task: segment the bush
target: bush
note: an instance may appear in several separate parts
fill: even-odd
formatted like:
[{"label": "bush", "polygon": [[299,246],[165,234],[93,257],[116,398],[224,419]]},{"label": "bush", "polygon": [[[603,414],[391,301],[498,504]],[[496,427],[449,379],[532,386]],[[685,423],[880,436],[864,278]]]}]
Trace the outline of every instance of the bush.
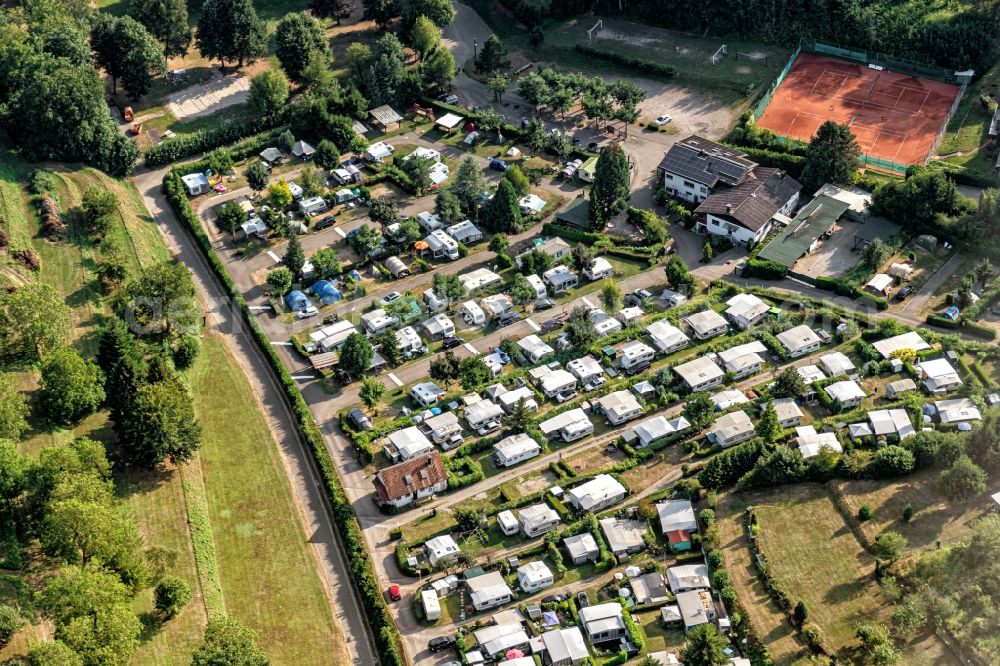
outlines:
[{"label": "bush", "polygon": [[857,512],[857,516],[858,520],[863,522],[869,520],[873,517],[874,513],[871,507],[866,504],[862,504],[859,508]]},{"label": "bush", "polygon": [[5,604],[0,604],[0,647],[4,647],[10,642],[11,638],[28,623],[16,607]]},{"label": "bush", "polygon": [[[160,166],[219,147],[239,142],[240,145],[249,142],[254,146],[261,145],[250,154],[258,152],[274,141],[285,127],[278,127],[271,132],[266,131],[282,123],[280,115],[270,120],[258,119],[242,123],[226,125],[210,130],[201,130],[169,139],[158,145],[148,148],[143,154],[145,165],[151,167]],[[250,155],[244,154],[236,155],[245,151],[230,149],[234,160],[242,159]]]},{"label": "bush", "polygon": [[574,48],[579,53],[625,66],[632,70],[665,78],[672,78],[676,76],[676,68],[670,65],[659,62],[635,58],[614,52],[596,48],[583,44],[576,44]]},{"label": "bush", "polygon": [[742,276],[773,280],[782,279],[787,276],[788,267],[773,261],[754,257],[748,260],[742,271]]},{"label": "bush", "polygon": [[163,579],[156,587],[154,592],[155,604],[156,609],[165,617],[169,619],[176,617],[192,597],[191,588],[186,582],[176,577],[168,576]]},{"label": "bush", "polygon": [[200,351],[200,339],[195,335],[183,335],[178,340],[173,350],[173,357],[176,368],[183,370],[191,367],[196,359]]}]

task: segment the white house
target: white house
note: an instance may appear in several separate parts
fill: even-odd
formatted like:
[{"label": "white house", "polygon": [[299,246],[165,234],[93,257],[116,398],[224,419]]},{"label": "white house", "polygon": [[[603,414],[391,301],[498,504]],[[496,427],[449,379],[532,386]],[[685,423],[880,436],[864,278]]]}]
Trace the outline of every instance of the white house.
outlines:
[{"label": "white house", "polygon": [[950,400],[938,401],[934,404],[941,423],[944,424],[959,423],[974,420],[980,420],[981,416],[980,412],[970,398],[959,398]]},{"label": "white house", "polygon": [[811,385],[815,382],[824,380],[826,376],[822,370],[817,365],[806,365],[796,369],[800,376],[807,385]]},{"label": "white house", "polygon": [[592,323],[599,338],[607,337],[622,330],[622,325],[619,320],[607,314],[599,308],[595,308],[589,312],[589,316]]},{"label": "white house", "polygon": [[507,312],[513,310],[514,305],[510,296],[506,294],[501,293],[499,294],[493,294],[480,299],[480,307],[492,320]]},{"label": "white house", "polygon": [[723,363],[726,371],[732,373],[737,379],[751,375],[760,371],[764,363],[764,359],[760,356],[767,353],[767,347],[760,341],[754,341],[729,348],[718,353],[718,357]]},{"label": "white house", "polygon": [[700,625],[717,621],[717,612],[710,592],[705,589],[695,589],[676,593],[678,611],[681,616],[681,621],[685,631],[690,631]]},{"label": "white house", "polygon": [[322,351],[327,352],[331,351],[343,345],[347,338],[358,331],[350,321],[342,319],[309,334],[310,341],[317,345]]},{"label": "white house", "polygon": [[361,322],[368,336],[376,336],[399,326],[400,322],[398,318],[389,314],[383,309],[379,308],[365,313],[361,316]]},{"label": "white house", "polygon": [[640,520],[636,520],[625,518],[612,517],[599,520],[599,524],[609,548],[616,558],[623,560],[629,555],[640,552],[645,549],[644,535],[647,530],[647,522]]},{"label": "white house", "polygon": [[538,456],[541,452],[541,447],[531,436],[525,433],[518,433],[507,437],[493,445],[495,463],[499,467],[510,467]]},{"label": "white house", "polygon": [[420,337],[412,326],[406,326],[396,331],[394,335],[399,349],[402,353],[419,351],[423,347],[423,343]]},{"label": "white house", "polygon": [[801,185],[781,169],[760,167],[754,170],[746,180],[735,187],[717,189],[694,211],[697,217],[696,232],[717,235],[728,238],[734,245],[743,246],[763,241],[774,227],[776,221],[786,221],[799,201]]},{"label": "white house", "polygon": [[383,449],[390,460],[396,462],[409,460],[422,454],[428,453],[434,449],[433,445],[419,429],[414,426],[391,433],[387,435],[388,442]]},{"label": "white house", "polygon": [[457,242],[443,230],[438,229],[433,231],[424,238],[424,240],[432,257],[436,259],[445,259],[454,260],[459,258],[459,252]]},{"label": "white house", "polygon": [[377,502],[382,505],[387,505],[400,508],[447,490],[448,484],[447,472],[438,451],[430,451],[429,453],[380,470],[376,474],[373,480]]},{"label": "white house", "polygon": [[600,474],[592,479],[568,491],[567,495],[569,503],[580,511],[600,511],[621,501],[627,496],[628,492],[626,488],[613,477],[607,474]]},{"label": "white house", "polygon": [[824,355],[819,358],[819,364],[828,377],[836,377],[850,374],[855,370],[855,366],[851,360],[843,353],[839,351],[835,351]]},{"label": "white house", "polygon": [[558,237],[552,237],[542,241],[537,240],[533,243],[524,251],[517,255],[515,262],[519,269],[521,266],[521,259],[532,251],[537,250],[557,260],[569,255],[572,249],[569,243]]},{"label": "white house", "polygon": [[483,233],[469,220],[465,220],[447,227],[447,233],[454,238],[457,242],[462,243],[467,245],[481,241],[483,238]]},{"label": "white house", "polygon": [[728,307],[725,313],[740,329],[745,330],[761,321],[770,310],[770,306],[758,297],[752,294],[741,293],[729,299],[726,303]]},{"label": "white house", "polygon": [[669,354],[689,346],[689,338],[679,329],[665,320],[660,320],[650,324],[647,328],[647,332],[656,348],[663,354]]},{"label": "white house", "polygon": [[642,414],[642,407],[632,392],[625,390],[619,390],[603,396],[597,400],[597,405],[612,425],[618,425],[638,417]]},{"label": "white house", "polygon": [[929,344],[915,331],[911,331],[897,336],[877,341],[871,344],[881,354],[884,359],[888,359],[897,351],[904,349],[909,349],[915,352],[926,350],[931,348]]},{"label": "white house", "polygon": [[467,301],[462,304],[460,309],[463,319],[469,326],[481,326],[486,324],[486,315],[476,302],[472,301]]},{"label": "white house", "polygon": [[512,600],[513,594],[499,571],[494,571],[466,580],[470,593],[470,599],[476,611],[482,611],[502,605]]},{"label": "white house", "polygon": [[441,611],[440,604],[436,592],[432,590],[423,590],[421,593],[421,601],[425,619],[429,621],[435,621],[441,618]]},{"label": "white house", "polygon": [[575,626],[552,630],[542,633],[541,640],[547,666],[582,666],[589,661],[590,656],[580,629]]},{"label": "white house", "polygon": [[422,322],[420,326],[424,329],[431,340],[440,340],[446,337],[454,336],[456,331],[453,321],[445,313],[438,313]]},{"label": "white house", "polygon": [[692,426],[685,417],[681,416],[669,420],[661,415],[646,420],[635,426],[633,430],[637,439],[636,448],[644,448],[675,433],[684,431]]},{"label": "white house", "polygon": [[691,564],[671,567],[667,569],[667,578],[670,589],[675,594],[689,590],[704,589],[710,589],[711,585],[708,576],[708,567],[704,564]]},{"label": "white house", "polygon": [[709,441],[725,448],[750,439],[755,435],[755,428],[749,416],[744,411],[740,410],[725,414],[716,420],[706,436]]},{"label": "white house", "polygon": [[498,525],[503,533],[508,536],[512,536],[520,531],[520,525],[517,519],[511,510],[505,510],[498,513],[496,517]]},{"label": "white house", "polygon": [[787,428],[799,425],[804,415],[797,403],[792,397],[774,400],[772,404],[779,422],[781,426]]},{"label": "white house", "polygon": [[461,433],[461,426],[457,414],[450,411],[425,419],[422,424],[423,431],[429,434],[430,439],[435,443],[440,445],[447,444],[452,437]]},{"label": "white house", "polygon": [[591,281],[595,281],[612,277],[614,274],[614,268],[608,260],[603,257],[595,257],[592,262],[591,265],[583,270],[584,275]]},{"label": "white house", "polygon": [[599,555],[599,548],[593,536],[590,532],[582,532],[584,533],[564,538],[563,543],[570,557],[571,561],[574,565],[580,565],[588,561],[595,562]]},{"label": "white house", "polygon": [[652,348],[638,340],[634,340],[627,343],[620,348],[621,354],[619,361],[620,365],[625,371],[631,373],[646,366],[650,363],[655,356],[655,352]]},{"label": "white house", "polygon": [[904,393],[916,390],[917,386],[913,379],[907,378],[891,382],[886,387],[886,395],[889,399],[893,399]]},{"label": "white house", "polygon": [[603,368],[592,356],[588,355],[583,357],[569,361],[566,365],[566,369],[578,379],[581,384],[585,384],[595,377],[600,377],[604,375]]},{"label": "white house", "polygon": [[542,341],[536,334],[532,334],[520,339],[517,343],[523,354],[530,363],[535,364],[539,362],[543,358],[554,353],[554,349],[550,346]]},{"label": "white house", "polygon": [[445,391],[436,386],[434,382],[423,382],[412,387],[410,391],[410,396],[423,407],[429,407],[436,403],[439,399],[445,395]]},{"label": "white house", "polygon": [[725,373],[720,369],[712,359],[702,356],[674,367],[673,371],[689,386],[692,391],[703,391],[721,384],[725,377]]},{"label": "white house", "polygon": [[635,306],[631,307],[625,307],[615,313],[615,317],[623,326],[627,326],[633,323],[638,323],[642,318],[644,314],[642,308]]},{"label": "white house", "polygon": [[757,165],[746,157],[745,153],[694,135],[677,142],[667,151],[658,167],[658,172],[662,175],[664,187],[669,195],[694,203],[704,202],[717,187],[735,187],[748,179]]},{"label": "white house", "polygon": [[520,511],[518,515],[522,530],[527,537],[536,537],[541,535],[558,527],[560,520],[559,515],[548,505],[544,503],[539,503],[525,508]]},{"label": "white house", "polygon": [[593,645],[619,640],[627,633],[621,604],[616,601],[587,607],[579,609],[579,616],[584,632]]},{"label": "white house", "polygon": [[364,160],[371,162],[380,162],[393,154],[395,149],[390,145],[383,142],[375,142],[377,143],[370,144],[363,154]]},{"label": "white house", "polygon": [[669,500],[655,505],[663,535],[676,531],[682,531],[688,534],[697,532],[699,528],[692,503],[687,499]]},{"label": "white house", "polygon": [[571,442],[593,433],[594,427],[583,410],[579,407],[557,415],[540,423],[538,427],[547,438],[561,437],[566,442]]},{"label": "white house", "polygon": [[434,567],[457,560],[460,553],[459,547],[452,536],[446,534],[434,537],[428,540],[424,544],[424,551],[431,566]]},{"label": "white house", "polygon": [[578,276],[567,267],[562,264],[546,271],[542,275],[542,279],[550,288],[552,294],[558,294],[563,292],[578,285]]},{"label": "white house", "polygon": [[321,197],[310,197],[299,201],[298,204],[299,211],[305,216],[314,216],[329,209],[325,200]]},{"label": "white house", "polygon": [[896,434],[901,440],[916,432],[905,409],[890,409],[888,410],[874,410],[868,413],[872,433],[877,436]]},{"label": "white house", "polygon": [[465,418],[469,425],[474,430],[493,422],[499,422],[504,413],[501,407],[491,401],[485,400],[481,400],[465,406]]},{"label": "white house", "polygon": [[812,425],[798,426],[795,431],[796,432],[795,443],[804,459],[809,459],[816,456],[824,447],[838,453],[842,453],[843,449],[835,433],[831,432],[818,433]]},{"label": "white house", "polygon": [[554,585],[554,578],[552,572],[543,561],[532,561],[520,566],[517,571],[518,584],[521,590],[529,593],[533,593]]},{"label": "white house", "polygon": [[[514,618],[506,620],[472,631],[479,649],[476,651],[481,653],[478,660],[469,660],[470,664],[483,664],[483,657],[494,658],[505,654],[510,649],[527,649],[529,638],[523,628],[522,623]],[[483,587],[488,586],[494,580],[486,580]],[[502,615],[498,613],[493,616]]]},{"label": "white house", "polygon": [[418,223],[423,229],[429,233],[441,229],[445,226],[443,221],[436,215],[428,211],[422,211],[416,215]]},{"label": "white house", "polygon": [[942,395],[959,387],[963,384],[957,372],[944,357],[926,361],[922,361],[917,364],[917,370],[924,386],[931,395]]},{"label": "white house", "polygon": [[824,389],[831,400],[838,401],[842,408],[857,407],[867,395],[858,383],[852,380],[844,380],[828,385]]},{"label": "white house", "polygon": [[737,389],[727,389],[712,394],[710,397],[715,406],[717,411],[723,411],[734,405],[749,403],[750,401],[744,393]]},{"label": "white house", "polygon": [[724,318],[713,310],[708,309],[703,311],[695,313],[686,317],[682,320],[691,331],[695,338],[699,340],[707,340],[726,333],[728,329],[728,325]]},{"label": "white house", "polygon": [[437,312],[446,309],[448,304],[446,300],[438,297],[432,287],[423,292],[423,299],[430,312]]},{"label": "white house", "polygon": [[538,407],[534,392],[528,386],[524,386],[513,390],[504,392],[498,395],[495,400],[508,415],[513,412],[519,402],[523,401],[527,409],[532,412],[537,411]]},{"label": "white house", "polygon": [[540,387],[544,395],[548,398],[552,398],[558,394],[565,391],[575,389],[577,385],[577,381],[575,377],[567,371],[560,368],[544,375],[541,380]]},{"label": "white house", "polygon": [[526,276],[526,280],[533,289],[535,299],[545,298],[548,294],[545,284],[539,276],[535,274]]},{"label": "white house", "polygon": [[810,327],[803,324],[782,332],[776,336],[779,341],[786,349],[790,357],[795,358],[811,353],[819,349],[821,345],[821,340],[817,335]]},{"label": "white house", "polygon": [[467,294],[471,295],[480,290],[485,289],[502,284],[503,280],[501,276],[486,268],[480,268],[470,272],[458,275],[458,279],[462,284]]}]

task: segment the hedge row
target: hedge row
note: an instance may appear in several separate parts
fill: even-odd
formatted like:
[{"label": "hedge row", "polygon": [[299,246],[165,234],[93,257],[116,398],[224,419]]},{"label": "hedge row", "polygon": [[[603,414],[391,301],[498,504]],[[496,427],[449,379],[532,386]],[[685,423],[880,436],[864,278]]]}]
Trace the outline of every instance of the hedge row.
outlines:
[{"label": "hedge row", "polygon": [[762,279],[773,280],[782,279],[787,276],[788,268],[782,264],[769,260],[753,257],[748,260],[742,271],[741,275],[747,277],[754,277]]},{"label": "hedge row", "polygon": [[362,531],[343,487],[338,477],[322,436],[303,397],[286,369],[212,246],[186,196],[180,174],[172,169],[164,177],[163,190],[175,214],[194,237],[207,262],[236,305],[261,354],[267,359],[278,380],[293,414],[298,435],[307,444],[323,480],[334,518],[374,641],[383,666],[406,666],[406,661],[402,649],[400,635],[380,590],[376,574],[367,551]]},{"label": "hedge row", "polygon": [[674,78],[677,73],[676,68],[670,65],[654,61],[641,59],[623,55],[616,52],[600,49],[584,44],[578,44],[574,47],[577,52],[628,67],[633,70],[666,78]]},{"label": "hedge row", "polygon": [[[222,146],[239,142],[230,148],[231,152],[235,152],[242,141],[266,134],[275,136],[286,130],[281,118],[269,120],[258,119],[224,126],[209,130],[202,130],[168,139],[158,145],[148,148],[143,154],[145,165],[151,167],[160,166]],[[242,159],[245,155],[237,159]]]},{"label": "hedge row", "polygon": [[805,167],[806,159],[801,156],[769,150],[736,145],[725,144],[744,153],[752,160],[764,166],[782,169],[794,178],[799,178]]},{"label": "hedge row", "polygon": [[872,305],[879,310],[885,310],[888,306],[888,300],[863,291],[855,285],[838,278],[833,278],[826,276],[819,276],[815,278],[815,286],[820,289],[834,292],[834,293],[863,301]]}]

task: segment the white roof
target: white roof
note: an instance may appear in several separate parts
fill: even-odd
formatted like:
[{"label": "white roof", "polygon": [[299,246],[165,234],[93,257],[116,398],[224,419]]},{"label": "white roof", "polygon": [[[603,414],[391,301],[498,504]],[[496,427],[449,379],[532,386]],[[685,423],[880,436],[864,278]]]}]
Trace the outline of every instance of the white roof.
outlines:
[{"label": "white roof", "polygon": [[388,438],[403,459],[410,459],[425,452],[433,450],[433,444],[414,426],[409,427],[389,434]]},{"label": "white roof", "polygon": [[572,424],[585,422],[589,424],[590,422],[585,412],[580,408],[577,408],[561,413],[539,424],[539,428],[547,437],[554,433]]},{"label": "white roof", "polygon": [[434,121],[436,122],[434,123],[446,129],[452,129],[460,123],[464,118],[453,113],[448,113]]},{"label": "white roof", "polygon": [[826,378],[822,370],[816,365],[808,365],[797,368],[798,373],[806,384],[812,384],[813,382],[820,381]]},{"label": "white roof", "polygon": [[742,392],[736,389],[728,389],[712,394],[710,397],[718,410],[724,410],[731,406],[739,404],[749,403],[750,401]]},{"label": "white roof", "polygon": [[527,282],[534,288],[536,292],[543,291],[545,290],[545,285],[542,279],[538,275],[534,274],[531,274],[526,277]]},{"label": "white roof", "polygon": [[539,213],[545,208],[546,201],[540,197],[532,193],[520,199],[518,203],[522,211],[523,212],[535,214]]},{"label": "white roof", "polygon": [[647,327],[647,331],[655,345],[662,351],[669,349],[681,344],[689,341],[688,337],[674,325],[665,320],[660,320],[651,324]]},{"label": "white roof", "polygon": [[907,333],[882,340],[872,343],[874,348],[885,358],[890,358],[895,351],[902,349],[910,349],[917,352],[932,348],[915,330]]},{"label": "white roof", "polygon": [[715,329],[729,326],[723,317],[713,310],[709,309],[704,311],[695,313],[688,316],[684,320],[696,333],[703,334]]},{"label": "white roof", "polygon": [[203,187],[208,186],[208,182],[207,177],[201,172],[184,175],[182,178],[183,183],[190,188]]},{"label": "white roof", "polygon": [[804,459],[808,459],[817,455],[824,446],[829,448],[837,452],[843,452],[843,448],[839,442],[835,433],[831,432],[817,433],[812,425],[796,427],[796,432],[797,436],[795,440],[800,452]]},{"label": "white roof", "polygon": [[485,314],[481,308],[475,302],[470,300],[463,303],[461,307],[476,319],[481,317],[485,317]]},{"label": "white roof", "polygon": [[585,532],[580,534],[564,538],[563,541],[567,549],[574,558],[583,556],[598,552],[599,548],[593,536],[590,532]]},{"label": "white roof", "polygon": [[420,324],[430,333],[433,334],[443,333],[447,331],[454,332],[454,325],[450,318],[445,313],[437,313]]},{"label": "white roof", "polygon": [[729,306],[725,312],[729,316],[733,318],[739,318],[752,319],[760,314],[770,309],[768,305],[758,297],[752,294],[740,293],[725,302]]},{"label": "white roof", "polygon": [[572,374],[565,370],[560,368],[552,371],[544,376],[541,381],[541,388],[547,393],[567,387],[571,386],[575,386],[577,382],[576,378]]},{"label": "white roof", "polygon": [[794,418],[802,418],[804,415],[797,403],[793,398],[778,399],[773,401],[773,406],[779,421],[783,421]]},{"label": "white roof", "polygon": [[646,420],[635,426],[633,430],[638,438],[644,443],[648,444],[656,441],[676,432],[684,430],[691,426],[690,422],[682,416],[669,420],[665,417],[661,415]]},{"label": "white roof", "polygon": [[457,240],[474,235],[482,235],[482,232],[469,220],[464,220],[462,221],[447,227],[447,232]]},{"label": "white roof", "polygon": [[591,480],[568,491],[569,496],[581,510],[586,511],[612,497],[623,496],[627,494],[627,489],[613,477],[607,474],[599,474]]},{"label": "white roof", "polygon": [[498,522],[501,526],[509,529],[519,525],[517,520],[512,511],[508,510],[504,510],[499,512],[496,517]]},{"label": "white roof", "polygon": [[503,414],[503,410],[499,405],[487,400],[483,400],[469,405],[465,409],[465,417],[469,424],[475,427],[481,424],[486,423],[494,419],[499,420]]},{"label": "white roof", "polygon": [[558,513],[547,504],[543,503],[539,503],[520,510],[518,516],[521,523],[528,530],[534,526],[560,521]]},{"label": "white roof", "polygon": [[512,592],[499,571],[493,571],[483,575],[468,579],[466,583],[470,590],[473,603],[477,606],[494,599],[506,596],[512,596]]},{"label": "white roof", "polygon": [[960,398],[951,400],[938,401],[934,403],[937,409],[942,423],[948,423],[968,421],[981,419],[981,414],[970,398]]},{"label": "white roof", "polygon": [[365,152],[369,155],[377,159],[381,159],[390,155],[394,152],[394,148],[385,142],[377,142],[369,145]]},{"label": "white roof", "polygon": [[882,435],[896,433],[902,439],[916,432],[905,409],[896,409],[882,410],[875,410],[868,413],[869,420],[872,426],[872,430],[875,435]]},{"label": "white roof", "polygon": [[626,324],[641,318],[644,314],[643,310],[639,307],[634,306],[624,308],[618,311],[615,315],[618,320]]},{"label": "white roof", "polygon": [[589,655],[582,633],[577,626],[567,627],[546,632],[541,635],[541,640],[552,663],[575,663],[587,660]]},{"label": "white roof", "polygon": [[405,348],[418,347],[422,344],[422,340],[413,327],[409,326],[406,326],[395,332],[395,337],[400,347]]},{"label": "white roof", "polygon": [[448,249],[457,249],[457,241],[441,229],[435,229],[423,239],[428,245],[431,250]]},{"label": "white roof", "polygon": [[446,534],[434,537],[426,541],[424,546],[428,553],[433,554],[436,558],[440,558],[459,553],[460,551],[459,547],[451,535]]},{"label": "white roof", "polygon": [[586,607],[579,610],[580,621],[591,636],[624,627],[623,608],[619,602],[610,602]]},{"label": "white roof", "polygon": [[569,361],[566,365],[566,369],[575,376],[582,381],[595,375],[603,375],[603,370],[600,364],[589,354],[580,358]]},{"label": "white roof", "polygon": [[689,500],[669,500],[655,505],[660,522],[661,528],[664,534],[676,530],[685,530],[691,532],[698,530],[698,525],[693,506]]},{"label": "white roof", "polygon": [[412,152],[404,157],[402,161],[407,161],[414,158],[421,158],[434,160],[435,162],[440,160],[440,152],[434,149],[421,146],[418,147]]},{"label": "white roof", "polygon": [[820,343],[820,339],[817,335],[810,327],[803,324],[777,334],[777,338],[785,347],[790,353],[794,353],[811,345]]},{"label": "white roof", "polygon": [[672,369],[688,384],[693,387],[724,377],[725,373],[708,357],[699,357],[675,367]]},{"label": "white roof", "polygon": [[525,433],[518,433],[513,435],[509,436],[494,444],[493,448],[495,452],[500,453],[509,458],[516,456],[529,451],[540,451],[541,447],[531,436]]},{"label": "white roof", "polygon": [[484,311],[490,312],[492,316],[497,316],[510,310],[513,308],[513,302],[510,296],[506,294],[501,293],[499,294],[493,294],[480,299],[480,304]]},{"label": "white roof", "polygon": [[893,280],[892,276],[882,273],[877,273],[865,284],[865,288],[869,288],[883,292],[893,284]]},{"label": "white roof", "polygon": [[590,267],[586,272],[592,275],[608,272],[613,272],[613,267],[607,259],[603,257],[596,257]]},{"label": "white roof", "polygon": [[727,366],[734,366],[740,368],[757,363],[764,362],[759,354],[767,354],[767,347],[761,342],[756,340],[751,342],[735,346],[717,353],[719,357]]},{"label": "white roof", "polygon": [[554,349],[543,341],[534,333],[518,340],[518,346],[526,352],[533,355],[536,358],[540,358],[546,355],[554,353]]},{"label": "white roof", "polygon": [[472,632],[478,644],[482,645],[503,637],[516,634],[523,629],[520,622],[508,621],[504,621],[476,630]]},{"label": "white roof", "polygon": [[754,431],[754,426],[748,415],[742,410],[732,412],[728,413],[718,418],[708,432],[721,441],[727,441],[732,438],[750,432]]},{"label": "white roof", "polygon": [[917,364],[918,369],[922,372],[925,378],[930,379],[943,380],[952,381],[952,376],[957,383],[962,383],[956,371],[945,357],[926,361],[922,361]]},{"label": "white roof", "polygon": [[691,564],[672,567],[667,569],[667,578],[670,589],[674,592],[682,591],[686,589],[710,588],[708,576],[708,567],[704,564]]},{"label": "white roof", "polygon": [[524,386],[513,390],[503,392],[497,395],[496,400],[503,407],[509,409],[516,405],[519,401],[523,399],[529,408],[533,405],[537,409],[537,403],[534,392],[528,386]]},{"label": "white roof", "polygon": [[380,308],[363,314],[361,319],[369,329],[377,329],[398,323],[398,319],[394,316],[390,315],[383,309]]},{"label": "white roof", "polygon": [[867,395],[860,385],[856,382],[852,380],[844,380],[826,386],[825,390],[831,399],[838,400],[843,403],[848,401],[866,397]]},{"label": "white roof", "polygon": [[623,345],[620,349],[623,359],[630,359],[639,358],[645,356],[652,356],[656,351],[641,341],[636,340],[632,340]]},{"label": "white roof", "polygon": [[317,344],[333,336],[346,334],[345,337],[358,331],[351,322],[345,319],[342,319],[309,334],[310,340]]},{"label": "white roof", "polygon": [[545,281],[551,284],[557,285],[561,283],[577,279],[576,274],[571,271],[566,265],[560,265],[543,272],[542,277]]},{"label": "white roof", "polygon": [[440,185],[446,181],[450,175],[449,167],[444,162],[438,162],[432,165],[428,173],[429,177],[433,184]]},{"label": "white roof", "polygon": [[543,561],[533,561],[524,564],[518,567],[517,572],[519,581],[531,583],[536,583],[547,579],[551,579],[553,575],[551,571]]},{"label": "white roof", "polygon": [[641,411],[642,407],[633,393],[627,390],[619,390],[601,397],[597,401],[601,408],[604,412],[620,416],[637,410]]},{"label": "white roof", "polygon": [[819,358],[820,364],[829,376],[832,377],[848,374],[856,368],[853,362],[843,353],[839,351],[835,351],[824,355]]},{"label": "white roof", "polygon": [[422,211],[416,216],[421,225],[425,228],[431,230],[437,229],[443,226],[443,223],[438,216],[428,211]]},{"label": "white roof", "polygon": [[411,387],[411,393],[415,393],[418,395],[430,398],[439,396],[444,394],[445,392],[433,382],[424,382]]}]

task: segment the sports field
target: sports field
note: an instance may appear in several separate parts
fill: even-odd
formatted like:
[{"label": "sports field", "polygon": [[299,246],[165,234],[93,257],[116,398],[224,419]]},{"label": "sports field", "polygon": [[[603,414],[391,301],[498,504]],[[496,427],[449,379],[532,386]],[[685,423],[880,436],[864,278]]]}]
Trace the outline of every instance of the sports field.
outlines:
[{"label": "sports field", "polygon": [[946,122],[949,110],[960,90],[957,86],[898,73],[826,56],[802,53],[797,58],[788,75],[778,88],[758,122],[760,127],[769,129],[780,135],[807,142],[824,121],[833,120],[850,126],[864,155],[906,165],[923,163],[933,148],[935,138]]}]

